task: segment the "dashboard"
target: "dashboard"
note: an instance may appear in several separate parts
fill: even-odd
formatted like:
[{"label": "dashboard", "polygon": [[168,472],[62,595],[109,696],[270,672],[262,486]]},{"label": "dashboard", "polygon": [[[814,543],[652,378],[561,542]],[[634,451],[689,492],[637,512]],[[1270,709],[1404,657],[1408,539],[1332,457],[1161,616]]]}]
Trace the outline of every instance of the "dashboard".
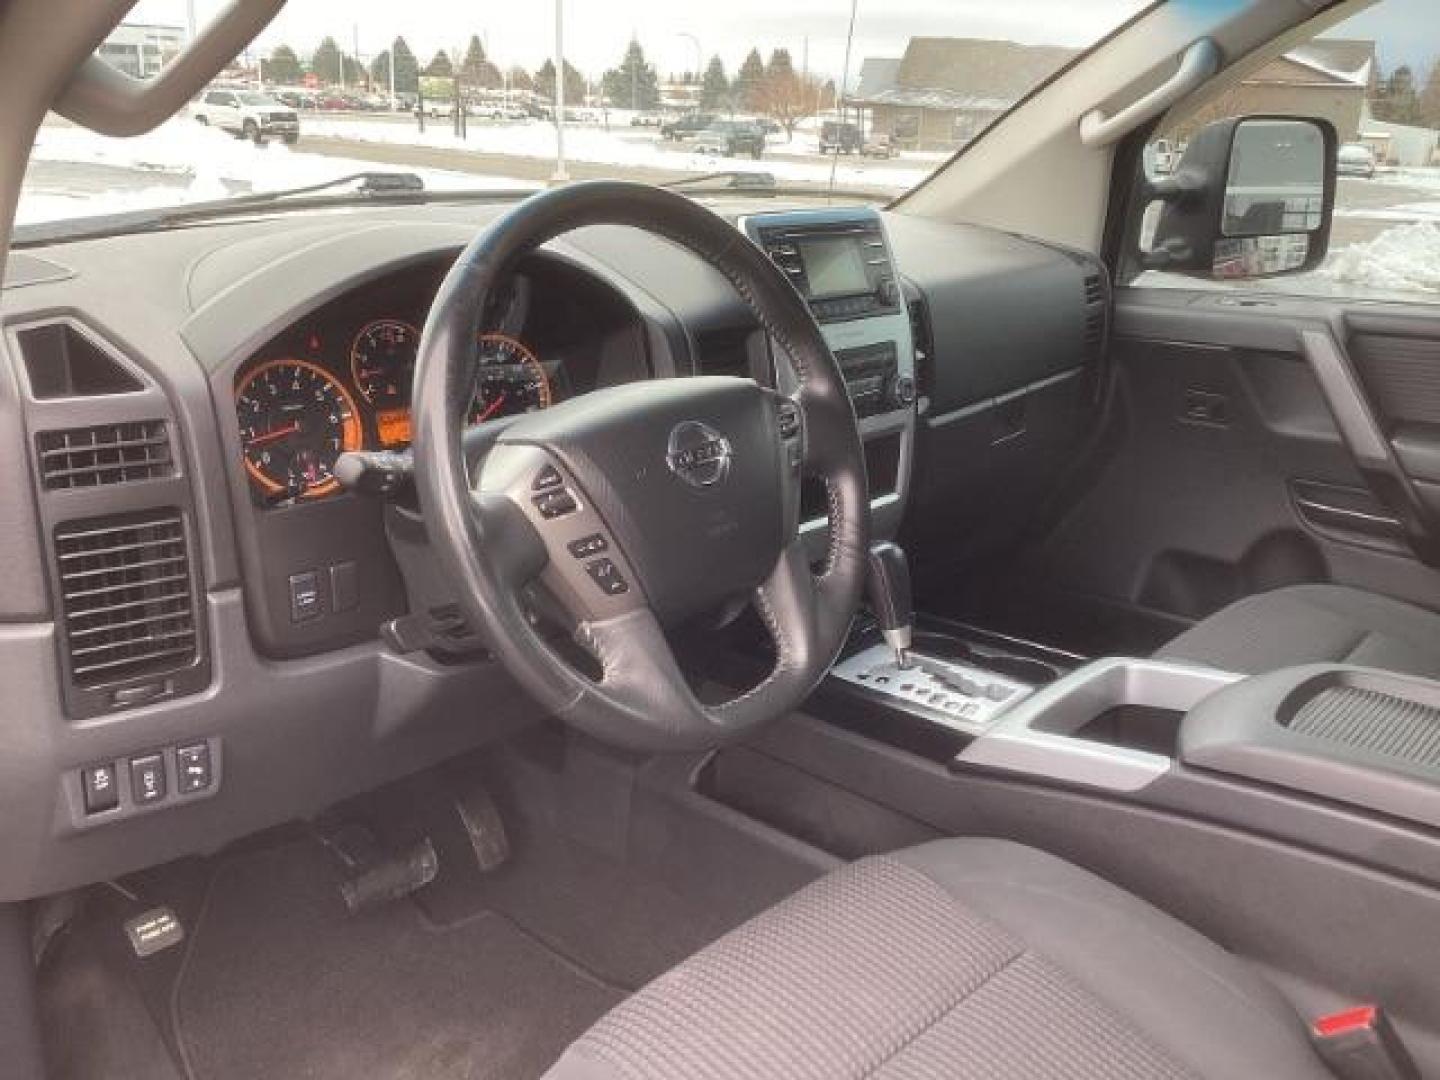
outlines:
[{"label": "dashboard", "polygon": [[[506,206],[444,204],[278,213],[12,252],[0,293],[0,441],[20,480],[0,487],[7,573],[0,576],[0,655],[11,719],[1,760],[0,901],[39,896],[194,852],[318,810],[534,723],[536,708],[475,641],[450,651],[455,606],[415,506],[367,497],[335,483],[335,461],[346,448],[401,449],[410,441],[408,388],[415,346],[437,288],[460,250]],[[880,213],[896,274],[877,276],[878,238],[859,232],[860,248],[764,231],[785,208],[772,199],[726,199],[716,210],[767,247],[807,295],[848,378],[865,447],[875,534],[891,535],[903,519],[955,524],[936,549],[951,553],[981,525],[1009,536],[1090,418],[1106,304],[1102,270],[1089,258],[990,230]],[[753,315],[722,274],[664,238],[598,225],[571,233],[523,259],[481,324],[469,420],[545,407],[618,383],[704,374],[778,379],[787,369]],[[132,784],[130,764],[159,756],[169,772],[165,793],[145,802]],[[805,541],[824,556],[822,493]],[[203,783],[181,790],[180,762],[202,763]],[[106,778],[115,803],[96,802],[94,777]],[[855,310],[872,293],[884,310]]]},{"label": "dashboard", "polygon": [[[332,300],[286,327],[240,365],[234,376],[233,396],[245,469],[256,502],[269,507],[325,499],[341,493],[333,468],[341,452],[406,449],[411,439],[410,396],[421,328],[449,262],[427,262],[367,283]],[[579,268],[550,256],[531,256],[500,290],[474,342],[478,369],[466,416],[470,424],[541,409],[597,388],[649,377],[643,336],[636,333],[635,316],[616,295]]]}]

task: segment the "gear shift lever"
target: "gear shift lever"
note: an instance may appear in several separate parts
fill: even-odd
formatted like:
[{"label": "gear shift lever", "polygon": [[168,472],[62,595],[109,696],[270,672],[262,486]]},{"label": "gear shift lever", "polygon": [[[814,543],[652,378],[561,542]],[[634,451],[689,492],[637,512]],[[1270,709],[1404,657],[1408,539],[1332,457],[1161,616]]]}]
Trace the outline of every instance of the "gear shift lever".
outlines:
[{"label": "gear shift lever", "polygon": [[910,668],[909,650],[912,642],[913,604],[908,564],[903,549],[891,542],[880,542],[871,546],[868,557],[869,569],[867,584],[869,606],[877,619],[886,642],[894,651],[898,668]]}]

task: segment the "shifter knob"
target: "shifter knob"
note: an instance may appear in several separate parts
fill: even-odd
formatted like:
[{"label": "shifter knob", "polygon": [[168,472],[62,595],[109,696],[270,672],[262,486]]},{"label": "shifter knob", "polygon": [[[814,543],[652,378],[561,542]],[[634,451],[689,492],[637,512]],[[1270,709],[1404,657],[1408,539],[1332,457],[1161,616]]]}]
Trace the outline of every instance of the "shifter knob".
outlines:
[{"label": "shifter knob", "polygon": [[867,587],[869,605],[879,624],[884,639],[896,653],[897,664],[903,668],[909,665],[908,653],[912,642],[913,606],[909,569],[904,550],[890,541],[873,544],[869,550]]}]

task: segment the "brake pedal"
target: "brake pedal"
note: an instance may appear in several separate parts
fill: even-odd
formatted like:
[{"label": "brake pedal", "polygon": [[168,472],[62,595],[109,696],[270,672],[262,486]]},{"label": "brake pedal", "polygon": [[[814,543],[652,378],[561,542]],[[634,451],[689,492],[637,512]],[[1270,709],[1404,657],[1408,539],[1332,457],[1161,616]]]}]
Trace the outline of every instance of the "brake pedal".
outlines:
[{"label": "brake pedal", "polygon": [[439,858],[433,843],[427,835],[403,853],[373,863],[340,884],[341,897],[352,915],[407,897],[433,882],[439,871]]},{"label": "brake pedal", "polygon": [[453,804],[468,838],[480,872],[487,873],[498,868],[508,860],[510,853],[508,836],[499,809],[486,788],[477,782],[454,797]]}]

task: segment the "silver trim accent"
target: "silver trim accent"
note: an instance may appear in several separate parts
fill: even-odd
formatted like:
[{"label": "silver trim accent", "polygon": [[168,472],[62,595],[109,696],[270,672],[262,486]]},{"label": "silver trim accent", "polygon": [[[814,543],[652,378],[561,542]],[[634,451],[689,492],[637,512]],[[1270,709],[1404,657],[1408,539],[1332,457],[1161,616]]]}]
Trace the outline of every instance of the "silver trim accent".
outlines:
[{"label": "silver trim accent", "polygon": [[1121,792],[1134,792],[1144,789],[1173,767],[1172,759],[1163,755],[1075,738],[1073,734],[1111,707],[1130,704],[1187,712],[1213,693],[1240,680],[1244,676],[1197,665],[1125,658],[1106,658],[1091,663],[1035,693],[1008,711],[956,757],[955,764],[974,765]]}]

